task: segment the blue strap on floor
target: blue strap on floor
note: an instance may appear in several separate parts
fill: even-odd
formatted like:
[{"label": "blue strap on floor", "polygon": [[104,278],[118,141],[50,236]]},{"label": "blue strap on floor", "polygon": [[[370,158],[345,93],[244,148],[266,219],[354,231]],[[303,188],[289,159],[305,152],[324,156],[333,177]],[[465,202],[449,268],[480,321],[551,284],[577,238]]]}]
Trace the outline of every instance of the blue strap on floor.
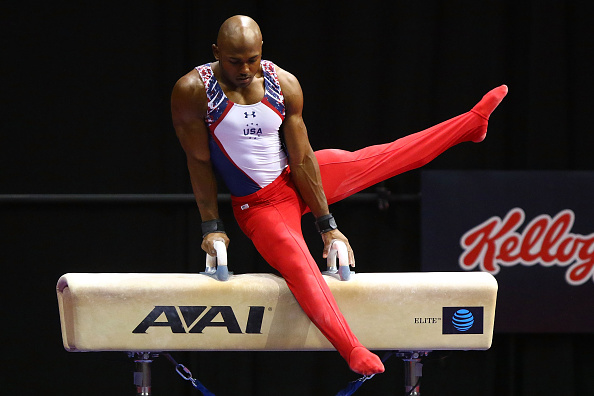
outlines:
[{"label": "blue strap on floor", "polygon": [[345,388],[337,393],[336,396],[349,396],[356,392],[365,381],[373,377],[375,375],[371,375],[369,376],[364,376],[356,380],[349,383],[346,388]]},{"label": "blue strap on floor", "polygon": [[203,395],[204,396],[215,396],[215,394],[211,392],[203,385],[196,379],[192,378],[188,379],[196,389],[198,389]]},{"label": "blue strap on floor", "polygon": [[[364,382],[372,378],[376,374],[373,374],[368,376],[364,376],[356,380],[349,383],[347,387],[337,393],[336,396],[350,396],[356,392],[361,386]],[[387,352],[382,359],[382,363],[386,361],[390,357],[395,353],[393,352]]]}]

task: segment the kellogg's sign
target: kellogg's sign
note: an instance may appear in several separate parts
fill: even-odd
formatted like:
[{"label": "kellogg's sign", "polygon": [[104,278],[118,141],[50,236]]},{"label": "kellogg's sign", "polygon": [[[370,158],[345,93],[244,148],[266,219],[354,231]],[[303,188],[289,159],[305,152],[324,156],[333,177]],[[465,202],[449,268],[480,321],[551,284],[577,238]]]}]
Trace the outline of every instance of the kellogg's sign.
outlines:
[{"label": "kellogg's sign", "polygon": [[422,270],[427,271],[486,271],[496,276],[499,286],[495,325],[496,332],[594,332],[594,172],[571,172],[425,171],[422,175]]},{"label": "kellogg's sign", "polygon": [[525,214],[522,208],[514,208],[505,215],[504,219],[494,216],[473,228],[464,234],[460,240],[460,244],[464,250],[459,259],[459,264],[462,269],[469,270],[477,268],[496,275],[502,266],[510,267],[516,265],[532,266],[539,265],[546,267],[554,266],[567,267],[565,278],[568,284],[576,286],[593,280],[594,262],[594,233],[586,236],[570,232],[576,216],[572,210],[566,209],[560,212],[553,218],[546,214],[539,215],[527,223],[522,233],[518,230],[525,222]]}]

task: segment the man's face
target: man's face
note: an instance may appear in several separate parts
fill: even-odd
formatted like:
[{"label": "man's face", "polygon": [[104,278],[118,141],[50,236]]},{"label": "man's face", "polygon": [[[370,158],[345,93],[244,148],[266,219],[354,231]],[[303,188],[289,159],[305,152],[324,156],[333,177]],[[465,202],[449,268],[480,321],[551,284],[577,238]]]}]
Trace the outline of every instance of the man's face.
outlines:
[{"label": "man's face", "polygon": [[249,86],[260,69],[260,64],[262,49],[262,41],[254,42],[254,40],[242,40],[242,42],[234,42],[230,40],[213,46],[213,50],[215,57],[219,62],[225,82],[239,88],[243,88]]}]

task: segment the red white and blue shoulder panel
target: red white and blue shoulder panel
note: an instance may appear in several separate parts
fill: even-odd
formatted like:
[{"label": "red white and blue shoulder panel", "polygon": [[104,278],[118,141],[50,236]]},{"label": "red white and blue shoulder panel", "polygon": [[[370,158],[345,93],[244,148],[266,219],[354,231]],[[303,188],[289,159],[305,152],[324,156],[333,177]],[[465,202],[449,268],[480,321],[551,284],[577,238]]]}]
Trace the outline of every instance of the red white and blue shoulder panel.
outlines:
[{"label": "red white and blue shoulder panel", "polygon": [[265,80],[265,98],[279,113],[284,119],[285,114],[284,97],[281,89],[280,84],[276,70],[272,62],[263,60],[261,64]]},{"label": "red white and blue shoulder panel", "polygon": [[229,102],[226,96],[223,92],[216,79],[210,64],[206,64],[196,67],[196,68],[204,84],[208,100],[208,109],[205,121],[209,127],[219,118]]}]

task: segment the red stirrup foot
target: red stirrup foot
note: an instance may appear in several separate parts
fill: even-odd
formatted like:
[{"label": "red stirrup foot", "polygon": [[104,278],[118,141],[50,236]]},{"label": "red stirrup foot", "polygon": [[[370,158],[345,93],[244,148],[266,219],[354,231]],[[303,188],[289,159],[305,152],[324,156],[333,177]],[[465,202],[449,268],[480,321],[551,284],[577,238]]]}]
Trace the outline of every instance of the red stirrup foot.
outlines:
[{"label": "red stirrup foot", "polygon": [[359,346],[354,348],[351,352],[348,364],[352,371],[362,375],[369,375],[381,373],[385,371],[384,366],[379,357],[363,347]]}]

